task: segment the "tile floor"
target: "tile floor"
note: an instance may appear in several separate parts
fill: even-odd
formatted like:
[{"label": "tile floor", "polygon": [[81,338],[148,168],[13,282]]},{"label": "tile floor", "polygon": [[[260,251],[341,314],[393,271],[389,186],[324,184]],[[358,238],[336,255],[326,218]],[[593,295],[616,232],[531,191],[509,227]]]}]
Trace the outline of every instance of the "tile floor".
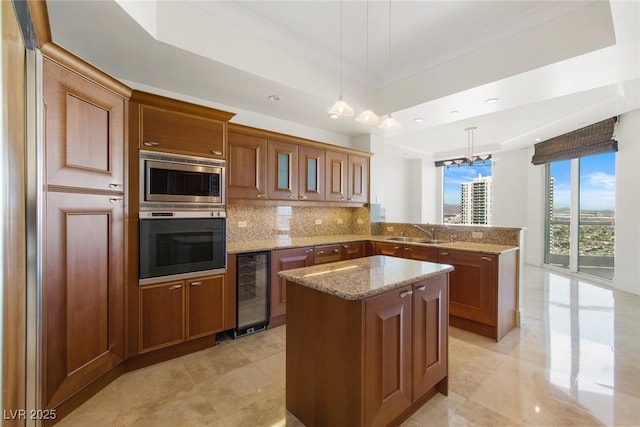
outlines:
[{"label": "tile floor", "polygon": [[[640,425],[640,297],[604,288],[535,267],[526,266],[524,273],[524,324],[507,335],[500,343],[462,330],[450,328],[450,396],[437,395],[405,422],[404,426],[559,426]],[[299,422],[285,411],[285,326],[236,340],[225,340],[215,347],[123,375],[59,423],[60,426],[300,426]]]}]

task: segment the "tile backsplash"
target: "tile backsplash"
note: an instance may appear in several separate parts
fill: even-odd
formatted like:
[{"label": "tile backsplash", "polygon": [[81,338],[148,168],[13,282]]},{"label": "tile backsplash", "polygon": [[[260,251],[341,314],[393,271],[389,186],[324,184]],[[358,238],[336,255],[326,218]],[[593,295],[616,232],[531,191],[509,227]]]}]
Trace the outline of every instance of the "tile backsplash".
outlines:
[{"label": "tile backsplash", "polygon": [[237,242],[257,240],[265,240],[277,238],[291,238],[310,237],[349,234],[356,234],[369,235],[371,230],[370,213],[368,208],[280,206],[261,206],[227,205],[227,239],[231,242]]}]

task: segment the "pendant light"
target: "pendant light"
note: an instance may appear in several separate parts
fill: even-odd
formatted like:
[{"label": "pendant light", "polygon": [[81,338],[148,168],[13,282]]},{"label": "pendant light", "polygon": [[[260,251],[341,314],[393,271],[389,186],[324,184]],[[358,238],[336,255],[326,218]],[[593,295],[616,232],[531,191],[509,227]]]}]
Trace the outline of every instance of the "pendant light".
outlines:
[{"label": "pendant light", "polygon": [[465,129],[468,135],[468,150],[467,161],[470,166],[474,164],[473,163],[477,158],[473,153],[473,133],[476,128],[477,130],[477,127],[473,126],[474,127],[469,127]]},{"label": "pendant light", "polygon": [[[389,130],[397,130],[401,128],[400,124],[392,117],[391,110],[391,104],[389,92],[387,91],[388,100],[389,108],[389,112],[387,118],[378,126],[382,129]],[[388,78],[387,84],[390,84],[391,76],[390,72],[391,54],[391,0],[389,0],[388,5],[388,53],[387,80]]]},{"label": "pendant light", "polygon": [[343,60],[342,56],[343,38],[343,4],[342,0],[340,2],[340,59],[339,57],[340,65],[340,94],[337,102],[327,110],[331,118],[346,117],[353,116],[354,112],[353,108],[346,103],[343,99],[342,91],[343,81],[343,70],[342,64]]},{"label": "pendant light", "polygon": [[366,89],[367,91],[366,96],[367,102],[366,106],[366,110],[360,113],[356,119],[359,122],[372,125],[376,125],[379,120],[378,116],[370,109],[369,98],[369,0],[367,0],[366,3],[366,70]]}]

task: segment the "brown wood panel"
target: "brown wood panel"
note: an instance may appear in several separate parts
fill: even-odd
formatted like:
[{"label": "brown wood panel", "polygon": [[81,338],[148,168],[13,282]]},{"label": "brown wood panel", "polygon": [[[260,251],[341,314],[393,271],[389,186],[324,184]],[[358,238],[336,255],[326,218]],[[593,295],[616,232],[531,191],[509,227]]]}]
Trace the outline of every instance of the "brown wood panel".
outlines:
[{"label": "brown wood panel", "polygon": [[[299,192],[299,199],[304,200],[324,200],[325,192],[324,188],[325,184],[325,152],[321,149],[303,146],[299,146],[298,154],[299,168],[298,166],[299,176],[298,188]],[[314,165],[315,171],[310,167],[310,163]]]},{"label": "brown wood panel", "polygon": [[414,307],[413,314],[414,318],[413,331],[413,395],[416,399],[432,388],[448,375],[448,320],[449,316],[448,309],[448,276],[444,275],[433,279],[420,282],[413,285],[414,295],[413,299]]},{"label": "brown wood panel", "polygon": [[495,255],[481,253],[457,251],[440,249],[438,257],[439,262],[450,264],[454,266],[454,270],[450,275],[450,314],[467,319],[483,323],[495,327],[497,323],[497,259]]},{"label": "brown wood panel", "polygon": [[[267,189],[267,196],[269,199],[290,200],[298,200],[298,145],[280,141],[269,140],[268,145]],[[280,175],[284,177],[284,182],[279,182]],[[281,161],[284,157],[287,160]],[[282,167],[279,170],[278,166]]]},{"label": "brown wood panel", "polygon": [[298,248],[271,251],[271,283],[270,316],[272,320],[278,316],[282,316],[286,315],[286,303],[287,299],[286,290],[286,280],[279,277],[277,273],[285,270],[313,265],[314,261],[313,247],[303,247]]},{"label": "brown wood panel", "polygon": [[[26,58],[24,45],[14,10],[11,2],[5,1],[0,4],[2,20],[2,88],[3,92],[2,143],[0,147],[7,167],[0,168],[0,181],[5,189],[0,192],[5,198],[2,217],[4,257],[2,281],[3,303],[2,307],[3,323],[2,384],[2,407],[4,411],[26,409],[26,310],[27,306],[26,259],[26,251],[25,154],[25,62]],[[13,426],[24,425],[24,420],[5,420],[2,425]]]},{"label": "brown wood panel", "polygon": [[341,257],[340,244],[335,244],[331,245],[323,245],[314,247],[314,263],[315,265],[328,263],[338,261],[342,258]]},{"label": "brown wood panel", "polygon": [[406,293],[412,289],[409,285],[383,294],[365,299],[365,329],[364,370],[366,374],[364,381],[365,396],[364,413],[365,424],[371,426],[386,426],[400,413],[410,406],[413,400],[411,387],[412,371],[411,361],[412,357],[412,297]]},{"label": "brown wood panel", "polygon": [[369,181],[369,158],[367,157],[349,154],[348,159],[348,182],[347,201],[354,202],[368,203],[369,199],[368,187]]},{"label": "brown wood panel", "polygon": [[365,242],[348,242],[350,243],[345,243],[341,245],[341,260],[345,260],[352,259],[361,258],[365,256]]},{"label": "brown wood panel", "polygon": [[330,201],[346,201],[347,197],[347,169],[348,155],[344,153],[329,150],[325,150],[325,157],[326,162],[325,173],[325,200]]},{"label": "brown wood panel", "polygon": [[187,320],[186,340],[192,339],[214,334],[224,330],[225,318],[225,278],[224,275],[205,277],[186,280],[187,292],[186,312]]},{"label": "brown wood panel", "polygon": [[237,300],[237,258],[236,254],[228,254],[227,259],[227,263],[226,278],[225,282],[226,286],[225,297],[225,317],[224,330],[235,329],[237,325],[236,321],[237,311],[236,298]]},{"label": "brown wood panel", "polygon": [[418,260],[432,262],[437,262],[438,258],[438,250],[436,247],[432,247],[413,245],[404,245],[403,252],[403,257],[405,258]]},{"label": "brown wood panel", "polygon": [[143,105],[141,125],[142,131],[142,140],[141,149],[150,150],[156,150],[198,156],[220,158],[225,158],[226,123],[223,121],[201,117],[179,112]]},{"label": "brown wood panel", "polygon": [[185,286],[184,280],[140,287],[140,334],[139,340],[140,344],[139,353],[150,351],[185,341],[185,316],[184,312]]},{"label": "brown wood panel", "polygon": [[503,253],[497,258],[498,268],[498,294],[497,323],[496,340],[499,341],[516,326],[516,316],[518,287],[519,251],[515,250]]},{"label": "brown wood panel", "polygon": [[261,199],[266,198],[267,169],[267,139],[233,132],[229,132],[228,137],[228,155],[227,174],[228,190],[227,195],[229,199],[238,198]]},{"label": "brown wood panel", "polygon": [[123,280],[124,246],[123,215],[124,211],[122,198],[100,195],[48,192],[45,231],[45,265],[43,289],[44,349],[43,355],[44,401],[47,407],[54,406],[111,369],[123,361]]},{"label": "brown wood panel", "polygon": [[373,255],[382,255],[399,257],[403,257],[404,247],[403,245],[395,243],[376,242],[372,242],[373,250]]},{"label": "brown wood panel", "polygon": [[46,58],[43,62],[43,95],[45,106],[45,129],[46,183],[50,186],[60,186],[122,192],[124,188],[124,165],[125,99]]}]

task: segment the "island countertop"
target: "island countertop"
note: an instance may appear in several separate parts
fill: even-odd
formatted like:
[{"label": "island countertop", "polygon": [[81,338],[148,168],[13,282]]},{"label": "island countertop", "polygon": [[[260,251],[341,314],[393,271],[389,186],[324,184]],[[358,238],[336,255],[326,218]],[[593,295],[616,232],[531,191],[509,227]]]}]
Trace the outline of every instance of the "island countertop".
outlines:
[{"label": "island countertop", "polygon": [[348,300],[359,300],[410,284],[444,274],[454,270],[451,265],[434,263],[401,258],[378,255],[367,257],[282,271],[278,273],[280,277],[307,287]]}]

